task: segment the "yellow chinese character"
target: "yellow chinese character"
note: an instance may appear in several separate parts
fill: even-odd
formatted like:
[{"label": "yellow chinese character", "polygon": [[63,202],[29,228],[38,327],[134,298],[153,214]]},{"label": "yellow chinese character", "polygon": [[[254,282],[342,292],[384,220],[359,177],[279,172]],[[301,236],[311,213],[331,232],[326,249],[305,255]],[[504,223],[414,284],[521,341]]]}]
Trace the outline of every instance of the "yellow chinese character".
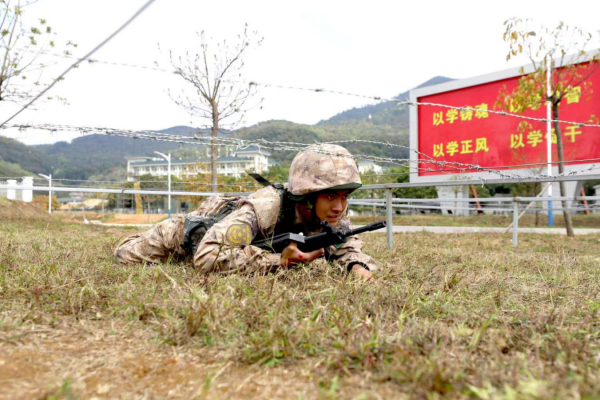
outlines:
[{"label": "yellow chinese character", "polygon": [[483,151],[488,152],[489,150],[488,146],[487,145],[487,138],[483,137],[485,138],[477,138],[476,141],[476,147],[475,152]]},{"label": "yellow chinese character", "polygon": [[483,103],[474,107],[478,110],[475,113],[475,117],[478,118],[487,118],[489,114],[488,115],[487,109],[488,111],[488,105],[485,103]]},{"label": "yellow chinese character", "polygon": [[575,136],[577,135],[581,135],[583,131],[577,130],[578,126],[567,126],[566,128],[567,132],[565,132],[564,136],[571,136],[571,143],[574,143],[575,141]]},{"label": "yellow chinese character", "polygon": [[[462,109],[464,110],[460,110],[460,116],[462,121],[472,120],[473,115],[473,111],[471,110],[466,110]],[[465,108],[473,108],[470,106],[465,106]]]},{"label": "yellow chinese character", "polygon": [[447,111],[446,116],[446,121],[452,124],[454,121],[458,119],[458,111],[455,109],[451,109]]},{"label": "yellow chinese character", "polygon": [[471,140],[467,140],[465,141],[461,141],[462,146],[460,154],[464,154],[473,153],[472,144],[473,141]]},{"label": "yellow chinese character", "polygon": [[[554,128],[552,128],[551,131],[551,144],[557,144],[557,136]],[[545,141],[547,141],[547,132],[543,132],[545,133],[542,133],[543,139]]]},{"label": "yellow chinese character", "polygon": [[433,156],[436,157],[442,157],[445,155],[443,149],[443,143],[439,143],[441,144],[434,144],[433,147]]},{"label": "yellow chinese character", "polygon": [[572,88],[566,93],[565,97],[567,101],[567,104],[575,103],[579,103],[581,95],[581,87],[577,86],[577,87]]},{"label": "yellow chinese character", "polygon": [[443,113],[443,111],[438,112],[440,113],[433,113],[433,122],[434,126],[444,124]]},{"label": "yellow chinese character", "polygon": [[527,136],[527,143],[531,145],[532,147],[536,147],[538,144],[543,142],[543,136],[540,130],[535,130],[530,132],[529,132]]},{"label": "yellow chinese character", "polygon": [[523,134],[521,133],[517,134],[511,134],[511,140],[510,147],[511,149],[515,149],[520,147],[524,147],[523,138]]},{"label": "yellow chinese character", "polygon": [[449,156],[453,156],[454,154],[458,152],[458,144],[456,141],[452,141],[452,142],[447,143],[446,148],[446,154],[447,152]]}]

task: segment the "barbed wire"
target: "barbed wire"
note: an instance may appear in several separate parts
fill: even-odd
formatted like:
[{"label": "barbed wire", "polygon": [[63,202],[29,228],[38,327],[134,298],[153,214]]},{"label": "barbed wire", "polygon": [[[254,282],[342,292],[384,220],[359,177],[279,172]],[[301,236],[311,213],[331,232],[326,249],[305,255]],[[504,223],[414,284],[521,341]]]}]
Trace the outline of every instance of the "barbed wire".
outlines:
[{"label": "barbed wire", "polygon": [[[333,90],[324,88],[313,88],[289,85],[272,84],[253,80],[213,78],[216,80],[228,83],[243,84],[282,89],[334,94],[378,101],[385,101],[394,102],[401,106],[409,105],[412,106],[431,106],[458,110],[463,111],[484,112],[539,122],[555,122],[583,127],[589,127],[600,128],[600,124],[584,122],[579,122],[557,119],[552,119],[532,117],[506,111],[488,110],[483,110],[475,108],[460,106],[454,106],[445,104],[404,100],[393,97],[367,95],[344,91]],[[180,73],[174,69],[170,69],[117,62],[112,62],[87,58],[91,65],[95,63],[123,67],[135,68],[179,75]],[[42,52],[51,56],[75,59],[81,61],[85,59],[82,59],[71,55],[54,53],[46,51]],[[197,74],[201,77],[211,78],[206,75],[199,73]]]},{"label": "barbed wire", "polygon": [[[93,180],[58,178],[52,178],[53,186],[61,187],[55,184],[57,181],[58,183],[65,182],[76,182],[88,184],[104,183],[119,184],[150,183],[161,183],[167,186],[169,182],[157,180],[127,181],[103,180]],[[48,179],[29,176],[0,176],[0,180],[16,180],[26,178],[32,178],[33,181],[47,182]],[[170,185],[174,186],[191,184],[198,186],[211,186],[213,184],[194,181],[172,181]],[[217,184],[217,186],[222,187],[262,188],[262,185],[256,185],[240,183],[241,184]]]},{"label": "barbed wire", "polygon": [[0,126],[4,125],[10,121],[30,106],[45,93],[49,91],[54,85],[64,78],[64,76],[79,65],[84,60],[92,55],[100,49],[116,36],[148,8],[155,0],[149,0],[140,8],[124,23],[116,30],[107,37],[90,51],[82,58],[77,60],[76,62],[72,64],[56,78],[43,90],[34,97],[26,104],[8,118],[1,123]]},{"label": "barbed wire", "polygon": [[[243,148],[251,146],[276,150],[293,151],[302,151],[319,143],[310,143],[271,141],[264,139],[255,139],[196,137],[173,135],[152,131],[140,131],[126,130],[102,127],[79,127],[67,125],[34,124],[22,125],[15,124],[3,126],[20,129],[43,129],[53,131],[78,131],[84,133],[92,133],[104,135],[143,139],[196,145],[200,143],[213,140],[220,143],[215,144],[222,146],[236,146]],[[376,162],[404,166],[411,164],[425,164],[433,164],[446,168],[450,167],[452,173],[481,172],[486,172],[497,175],[504,179],[525,179],[527,176],[473,164],[462,163],[453,161],[437,160],[428,155],[410,147],[403,145],[365,140],[365,142],[403,148],[413,152],[424,159],[413,160],[406,158],[382,157],[359,154],[348,154],[332,152],[313,147],[313,151],[323,154],[346,157],[357,159],[364,159]],[[593,165],[582,169],[553,176],[568,176],[595,169],[600,167]],[[322,143],[346,143],[361,142],[361,139],[349,139]],[[544,179],[552,176],[544,174],[538,174],[527,178],[533,178]],[[421,172],[438,172],[443,171],[429,168],[421,168]],[[478,178],[483,182],[486,178]],[[520,166],[517,164],[511,167]]]},{"label": "barbed wire", "polygon": [[[487,168],[502,169],[509,169],[507,168],[521,167],[546,166],[550,163],[546,162],[540,162],[538,163],[519,164],[511,165],[494,166],[490,166]],[[360,176],[367,177],[372,177],[393,176],[406,175],[417,174],[421,172],[428,172],[424,171],[416,170],[418,171],[397,172],[393,173],[376,174],[363,174]],[[600,158],[593,158],[589,159],[579,159],[573,160],[553,161],[549,164],[558,165],[560,164],[590,162],[595,161],[600,161]],[[435,172],[450,172],[455,170],[453,169],[446,170],[435,170]]]}]

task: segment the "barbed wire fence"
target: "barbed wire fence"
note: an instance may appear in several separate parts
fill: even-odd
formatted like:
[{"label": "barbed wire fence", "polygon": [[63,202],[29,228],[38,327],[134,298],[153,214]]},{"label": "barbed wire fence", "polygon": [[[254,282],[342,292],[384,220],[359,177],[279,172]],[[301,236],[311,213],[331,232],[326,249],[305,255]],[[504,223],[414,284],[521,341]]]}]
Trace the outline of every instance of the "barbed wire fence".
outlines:
[{"label": "barbed wire fence", "polygon": [[[17,128],[22,130],[31,128],[52,131],[67,131],[85,134],[91,133],[103,135],[116,136],[195,145],[215,140],[218,146],[233,146],[243,147],[254,145],[268,149],[287,151],[303,151],[310,143],[271,141],[264,139],[215,138],[207,137],[171,135],[154,131],[140,130],[130,130],[100,127],[88,127],[64,125],[36,124],[4,124],[0,128]],[[484,166],[437,159],[410,147],[398,144],[361,139],[348,139],[323,142],[337,144],[366,143],[382,146],[402,148],[417,155],[418,160],[388,157],[380,157],[362,154],[342,155],[347,157],[400,166],[406,166],[416,163],[408,174],[427,172],[436,172],[444,174],[456,174],[466,172],[487,172],[505,179],[522,179],[523,174],[516,174],[506,169],[531,167],[536,165],[547,166],[547,163],[516,164],[505,166]],[[411,101],[393,97],[367,95],[345,91],[276,84],[252,80],[234,79],[219,79],[223,82],[229,83],[253,85],[272,88],[349,96],[368,100],[396,102],[400,107],[411,106],[421,106],[438,107],[462,111],[483,112],[530,121],[543,122],[554,122],[584,127],[599,128],[600,124],[585,122],[531,117],[510,112],[450,105],[438,103]],[[179,74],[178,70],[162,68],[158,66],[148,66],[118,62],[113,62],[90,58],[91,52],[82,57],[77,57],[69,53],[56,53],[42,49],[41,54],[75,60],[74,66],[86,60],[89,65],[99,64],[113,66],[140,69],[172,74]],[[565,172],[564,175],[575,175],[600,168],[596,165],[591,165],[581,169]],[[595,162],[599,159],[562,161],[564,163]],[[437,165],[439,169],[421,168],[420,164]],[[538,172],[535,176],[544,179],[550,176]],[[320,152],[333,155],[337,154],[320,151]],[[486,178],[479,178],[483,184]],[[33,51],[26,49],[18,49],[22,51]]]},{"label": "barbed wire fence", "polygon": [[[351,139],[320,142],[324,144],[341,144],[366,143],[383,146],[401,148],[416,154],[419,158],[415,160],[408,158],[382,157],[363,154],[352,154],[338,153],[316,148],[315,143],[307,143],[258,139],[251,139],[173,135],[154,131],[143,130],[139,131],[102,127],[88,127],[65,125],[37,124],[6,124],[3,128],[31,129],[46,130],[53,132],[61,131],[78,132],[85,134],[95,134],[192,145],[205,145],[214,140],[219,147],[236,146],[240,148],[246,148],[250,146],[280,151],[302,151],[312,146],[312,151],[324,154],[360,159],[399,166],[409,166],[415,163],[414,172],[438,172],[446,174],[453,174],[471,172],[486,172],[505,179],[518,180],[534,176],[541,180],[551,177],[546,174],[540,173],[530,176],[526,176],[505,170],[511,168],[521,168],[547,164],[548,163],[527,163],[493,167],[485,167],[478,164],[471,164],[452,161],[438,160],[424,153],[405,145],[361,139]],[[566,172],[555,176],[570,176],[593,170],[600,169],[600,165],[593,164],[583,168]],[[586,159],[584,160],[572,160],[562,161],[563,163],[586,162],[600,161],[600,159]],[[437,165],[441,169],[425,168],[419,167],[420,164],[430,164]],[[480,177],[481,183],[485,184],[486,178]]]},{"label": "barbed wire fence", "polygon": [[[342,144],[356,144],[361,143],[401,148],[417,155],[417,160],[404,158],[384,157],[362,154],[338,154],[321,150],[315,150],[321,153],[356,158],[391,165],[412,167],[409,172],[373,175],[378,177],[427,172],[435,172],[445,174],[455,174],[475,172],[485,172],[507,180],[521,180],[532,177],[542,180],[551,176],[541,173],[525,176],[507,170],[513,168],[546,167],[549,163],[528,163],[499,166],[486,166],[436,159],[424,153],[405,145],[362,139],[348,139],[346,140],[326,141],[321,143]],[[4,124],[1,128],[34,129],[77,132],[81,134],[96,134],[195,145],[204,145],[214,140],[218,146],[232,146],[245,147],[253,145],[263,148],[280,151],[302,151],[314,143],[288,142],[260,139],[220,138],[174,135],[154,131],[140,130],[129,130],[101,127],[90,127],[63,125],[37,124]],[[475,108],[437,103],[412,101],[400,98],[359,94],[345,91],[275,84],[250,80],[232,79],[222,79],[222,82],[251,85],[273,88],[350,96],[367,100],[395,102],[399,107],[412,106],[421,106],[438,107],[462,111],[482,112],[480,108]],[[42,54],[74,60],[78,66],[82,61],[88,61],[88,65],[100,64],[121,67],[134,68],[178,75],[178,71],[157,66],[147,66],[117,62],[112,62],[89,58],[90,54],[80,58],[68,53],[60,54],[44,50]],[[485,113],[545,123],[549,121],[583,127],[599,128],[600,124],[579,121],[557,120],[527,116],[510,112],[485,109]],[[125,182],[102,181],[54,179],[59,185],[63,182],[94,184],[124,184]],[[593,164],[583,168],[569,171],[555,176],[571,176],[598,169],[600,165]],[[566,160],[562,163],[587,163],[600,161],[600,159],[586,159],[582,160]],[[173,185],[184,185],[183,181],[176,181]],[[487,178],[478,177],[483,185]],[[428,168],[421,167],[422,163],[430,166]],[[437,168],[430,167],[434,164]]]}]

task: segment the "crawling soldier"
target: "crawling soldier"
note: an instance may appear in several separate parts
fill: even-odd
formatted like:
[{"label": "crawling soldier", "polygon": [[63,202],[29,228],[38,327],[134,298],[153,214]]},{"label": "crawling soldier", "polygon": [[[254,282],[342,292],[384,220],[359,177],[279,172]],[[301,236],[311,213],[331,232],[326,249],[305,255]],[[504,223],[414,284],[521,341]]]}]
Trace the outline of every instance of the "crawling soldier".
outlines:
[{"label": "crawling soldier", "polygon": [[115,257],[121,263],[164,262],[170,257],[177,259],[192,257],[195,267],[205,272],[235,273],[240,272],[268,272],[297,263],[307,263],[324,255],[328,260],[338,262],[354,275],[369,278],[377,266],[371,257],[361,252],[362,242],[357,236],[350,236],[346,243],[306,253],[301,252],[293,242],[278,255],[252,245],[253,241],[288,232],[310,235],[321,231],[321,222],[325,221],[335,227],[348,231],[350,224],[347,216],[348,196],[362,185],[356,163],[345,148],[330,144],[312,145],[296,155],[290,167],[288,187],[274,185],[265,187],[246,197],[231,198],[213,197],[202,203],[198,210],[185,216],[178,216],[162,222],[145,232],[125,238],[116,248]]}]

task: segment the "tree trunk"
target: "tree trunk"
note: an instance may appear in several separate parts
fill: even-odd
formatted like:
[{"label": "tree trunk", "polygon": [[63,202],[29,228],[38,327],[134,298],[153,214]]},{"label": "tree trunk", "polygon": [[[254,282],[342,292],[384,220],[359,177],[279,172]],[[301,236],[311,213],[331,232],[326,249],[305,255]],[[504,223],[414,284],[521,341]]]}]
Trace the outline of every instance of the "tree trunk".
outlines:
[{"label": "tree trunk", "polygon": [[[562,136],[559,124],[557,121],[559,118],[559,112],[558,108],[559,104],[553,102],[552,111],[553,119],[555,120],[554,125],[557,139],[558,167],[559,174],[564,174],[564,156]],[[567,208],[569,203],[564,199],[561,203],[562,205],[564,218],[567,234],[570,238],[574,236],[574,232],[572,220],[569,212]],[[559,182],[560,196],[567,196],[565,181]]]},{"label": "tree trunk", "polygon": [[217,148],[216,141],[218,130],[219,115],[218,106],[217,102],[212,102],[212,116],[211,143],[211,191],[214,193],[218,191],[217,184],[218,179],[217,178]]}]

